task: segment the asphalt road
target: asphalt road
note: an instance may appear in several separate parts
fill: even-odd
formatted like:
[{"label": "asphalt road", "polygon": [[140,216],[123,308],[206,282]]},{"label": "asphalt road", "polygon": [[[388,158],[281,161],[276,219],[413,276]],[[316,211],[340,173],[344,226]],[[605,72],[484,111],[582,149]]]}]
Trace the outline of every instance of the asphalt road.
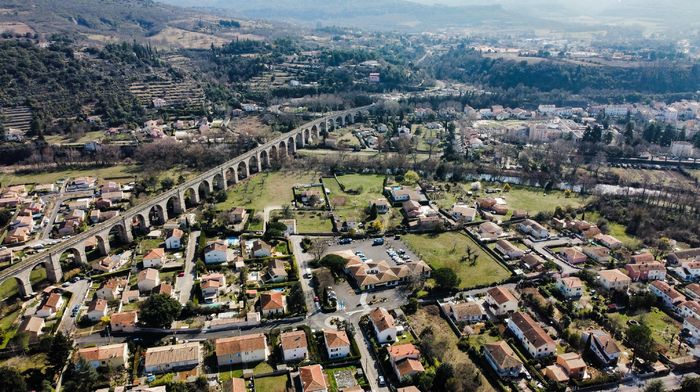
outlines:
[{"label": "asphalt road", "polygon": [[65,308],[62,319],[57,330],[68,336],[72,333],[75,328],[75,325],[80,314],[76,317],[73,317],[71,311],[75,305],[82,306],[83,301],[84,301],[88,290],[90,286],[90,281],[84,279],[72,284],[65,289],[72,293],[71,299]]},{"label": "asphalt road", "polygon": [[559,239],[553,239],[544,241],[534,242],[528,239],[523,241],[526,245],[530,246],[534,251],[545,259],[554,262],[562,269],[562,273],[566,275],[572,274],[580,271],[580,269],[569,264],[552,255],[543,248],[548,247],[554,247],[578,245],[582,243],[580,239],[573,239],[567,237]]},{"label": "asphalt road", "polygon": [[200,232],[198,231],[194,231],[189,234],[188,239],[186,253],[185,257],[184,276],[176,279],[175,287],[174,288],[176,293],[178,293],[179,302],[184,306],[189,300],[195,276],[194,268],[196,251]]}]

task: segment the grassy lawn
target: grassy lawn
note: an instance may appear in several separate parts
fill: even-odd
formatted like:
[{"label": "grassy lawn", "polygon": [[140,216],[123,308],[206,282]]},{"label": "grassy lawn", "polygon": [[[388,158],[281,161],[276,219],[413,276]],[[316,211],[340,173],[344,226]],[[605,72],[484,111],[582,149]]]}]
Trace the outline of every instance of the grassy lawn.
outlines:
[{"label": "grassy lawn", "polygon": [[[500,281],[510,276],[510,271],[503,267],[468,236],[452,232],[435,235],[423,235],[411,234],[401,237],[410,249],[435,269],[445,267],[453,269],[461,279],[461,288],[469,288],[477,285],[488,284]],[[462,262],[460,258],[466,254],[465,249],[471,247],[478,255],[477,263],[472,267],[468,261]]]},{"label": "grassy lawn", "polygon": [[628,326],[627,321],[633,319],[639,321],[643,319],[652,331],[652,336],[655,342],[662,347],[668,347],[672,336],[677,336],[681,328],[682,325],[659,309],[654,307],[648,312],[630,316],[626,314],[616,313],[609,315],[614,318],[618,318],[623,325]]},{"label": "grassy lawn", "polygon": [[[301,234],[306,233],[332,232],[332,222],[326,211],[293,211],[293,217],[296,221],[297,228],[297,232]],[[282,218],[282,213],[278,209],[272,215],[275,217]],[[256,230],[254,229],[249,229],[250,230]],[[260,230],[262,230],[261,226]]]},{"label": "grassy lawn", "polygon": [[140,251],[144,254],[155,248],[158,248],[164,241],[160,239],[142,239],[139,245],[140,247]]},{"label": "grassy lawn", "polygon": [[21,373],[31,369],[36,369],[43,370],[46,366],[46,353],[41,353],[28,356],[21,355],[19,356],[14,356],[4,361],[0,361],[0,367],[10,367],[15,369]]},{"label": "grassy lawn", "polygon": [[[0,300],[3,300],[14,295],[18,294],[18,282],[14,279],[8,279],[0,285]],[[31,272],[30,279],[32,285],[47,279],[47,277],[45,268],[36,268]]]},{"label": "grassy lawn", "polygon": [[365,210],[368,206],[370,201],[377,198],[382,197],[384,176],[378,175],[366,175],[352,174],[348,175],[338,176],[338,181],[344,185],[346,191],[342,190],[337,182],[330,178],[324,179],[324,183],[330,192],[329,197],[334,210],[341,220],[351,220],[360,221],[365,219]]},{"label": "grassy lawn", "polygon": [[344,129],[335,130],[331,132],[331,136],[337,138],[337,145],[340,147],[360,147],[360,143],[358,139],[352,134],[352,129],[346,128],[342,128]]},{"label": "grassy lawn", "polygon": [[[622,241],[625,246],[631,249],[636,249],[640,247],[642,243],[642,241],[630,235],[625,232],[625,226],[621,224],[614,222],[609,222],[608,225],[609,230],[609,234],[621,241]],[[588,222],[595,223],[601,218],[600,214],[596,212],[586,212],[586,219]]]},{"label": "grassy lawn", "polygon": [[259,392],[287,392],[288,377],[285,375],[279,375],[281,376],[256,378],[255,381],[255,390]]},{"label": "grassy lawn", "polygon": [[[228,368],[219,372],[219,376],[222,381],[228,380],[232,378],[239,378],[243,377],[243,366],[239,365]],[[259,362],[253,369],[254,375],[265,374],[274,371],[271,365],[266,362]],[[246,366],[246,370],[250,368],[250,366]]]},{"label": "grassy lawn", "polygon": [[[445,351],[437,354],[439,359],[445,362],[449,362],[453,364],[462,363],[473,363],[467,353],[460,351],[457,347],[458,339],[446,321],[440,317],[439,308],[435,304],[419,308],[414,315],[409,316],[409,321],[411,325],[418,334],[425,329],[429,327],[431,328],[437,342],[445,342]],[[483,392],[490,392],[495,390],[491,384],[482,375],[481,386],[478,391]]]},{"label": "grassy lawn", "polygon": [[240,207],[251,208],[262,213],[265,207],[270,206],[281,206],[287,204],[291,204],[293,200],[292,186],[295,184],[316,183],[319,177],[318,173],[311,172],[289,171],[282,172],[261,173],[254,176],[229,188],[227,192],[228,197],[226,201],[222,203],[217,203],[216,208],[220,211],[226,211],[235,207]]},{"label": "grassy lawn", "polygon": [[81,137],[76,140],[71,140],[69,137],[60,135],[52,135],[46,137],[46,142],[54,144],[77,143],[86,143],[95,140],[100,141],[105,138],[104,132],[100,131],[94,131],[90,132],[87,132]]},{"label": "grassy lawn", "polygon": [[4,174],[0,175],[0,182],[5,184],[46,183],[53,183],[62,178],[86,176],[95,176],[101,179],[108,178],[136,176],[143,172],[139,165],[118,165],[117,166],[96,168],[91,168],[71,170],[44,171],[35,173],[19,174]]},{"label": "grassy lawn", "polygon": [[[415,123],[412,127],[414,134],[416,133],[416,129],[420,127],[420,135],[418,136],[418,140],[417,149],[421,151],[429,151],[430,147],[427,141],[434,139],[440,139],[440,132],[436,129],[429,129],[423,126],[416,126]],[[437,144],[433,148],[433,154],[437,153],[442,150]]]},{"label": "grassy lawn", "polygon": [[526,210],[532,215],[542,211],[553,211],[557,206],[566,207],[564,206],[581,207],[586,203],[587,198],[581,197],[574,194],[568,198],[565,196],[564,192],[556,191],[543,192],[543,190],[535,188],[517,187],[513,186],[509,192],[501,192],[498,196],[504,198],[510,210]]},{"label": "grassy lawn", "polygon": [[471,335],[469,335],[468,340],[471,346],[479,349],[485,344],[494,343],[502,339],[498,336],[491,336],[487,331],[483,331],[483,333]]}]

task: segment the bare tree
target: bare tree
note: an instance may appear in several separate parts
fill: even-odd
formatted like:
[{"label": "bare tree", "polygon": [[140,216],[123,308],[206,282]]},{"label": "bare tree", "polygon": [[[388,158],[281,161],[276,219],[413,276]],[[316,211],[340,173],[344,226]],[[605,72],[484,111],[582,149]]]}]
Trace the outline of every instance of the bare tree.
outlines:
[{"label": "bare tree", "polygon": [[326,240],[321,238],[315,238],[311,240],[311,245],[308,250],[312,254],[316,260],[320,260],[327,250],[329,246]]}]

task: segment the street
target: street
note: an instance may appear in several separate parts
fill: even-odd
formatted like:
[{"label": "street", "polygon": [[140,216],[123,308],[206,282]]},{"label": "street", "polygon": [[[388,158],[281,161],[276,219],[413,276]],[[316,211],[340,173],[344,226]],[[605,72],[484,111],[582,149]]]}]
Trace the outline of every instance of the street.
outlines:
[{"label": "street", "polygon": [[75,328],[75,325],[79,316],[73,317],[71,312],[74,306],[81,306],[85,298],[91,283],[86,279],[82,279],[77,282],[72,284],[65,289],[72,293],[71,299],[66,306],[61,320],[57,330],[65,335],[69,336]]},{"label": "street", "polygon": [[194,266],[197,247],[198,243],[198,239],[200,235],[200,231],[194,231],[189,233],[185,258],[184,275],[181,277],[176,278],[175,286],[174,289],[178,296],[180,304],[184,306],[189,300],[195,276]]},{"label": "street", "polygon": [[548,247],[554,247],[578,245],[582,243],[578,238],[572,239],[567,237],[560,239],[553,239],[544,241],[534,242],[529,239],[524,239],[523,243],[531,248],[546,260],[554,262],[560,267],[563,275],[570,275],[579,272],[580,269],[569,264],[552,255],[543,248]]}]

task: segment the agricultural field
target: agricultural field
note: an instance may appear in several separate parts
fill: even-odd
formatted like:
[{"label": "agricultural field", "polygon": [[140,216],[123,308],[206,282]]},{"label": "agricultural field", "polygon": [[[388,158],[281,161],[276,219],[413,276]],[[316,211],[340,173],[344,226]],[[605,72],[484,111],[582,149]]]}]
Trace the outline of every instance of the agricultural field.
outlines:
[{"label": "agricultural field", "polygon": [[222,211],[227,211],[235,207],[252,208],[261,213],[266,207],[278,207],[288,204],[292,204],[294,198],[292,188],[294,184],[317,183],[319,178],[319,173],[312,172],[290,171],[284,171],[280,172],[266,172],[257,174],[231,187],[227,191],[227,201],[216,205],[217,210]]},{"label": "agricultural field", "polygon": [[370,201],[382,197],[384,176],[378,175],[366,175],[353,174],[349,175],[338,176],[338,181],[344,185],[345,191],[342,190],[338,182],[331,178],[324,178],[324,185],[331,192],[328,196],[331,204],[339,220],[346,220],[361,221],[365,219],[366,215],[366,211]]},{"label": "agricultural field", "polygon": [[[453,364],[462,363],[473,363],[467,354],[459,350],[457,346],[458,338],[445,320],[440,317],[439,308],[435,304],[419,308],[414,315],[409,316],[409,322],[418,335],[426,328],[431,328],[433,332],[436,342],[444,342],[445,344],[440,346],[445,348],[445,351],[440,354],[440,359],[444,362],[448,362]],[[481,380],[482,385],[478,392],[488,392],[495,391],[494,387],[482,375]]]},{"label": "agricultural field", "polygon": [[[445,267],[454,270],[461,280],[460,288],[466,288],[499,282],[511,276],[511,272],[500,264],[467,235],[453,232],[448,232],[436,235],[423,235],[411,234],[403,236],[403,240],[410,249],[435,269]],[[469,261],[462,261],[462,257],[466,256],[466,247],[471,248],[478,256],[476,264],[471,266]]]}]

